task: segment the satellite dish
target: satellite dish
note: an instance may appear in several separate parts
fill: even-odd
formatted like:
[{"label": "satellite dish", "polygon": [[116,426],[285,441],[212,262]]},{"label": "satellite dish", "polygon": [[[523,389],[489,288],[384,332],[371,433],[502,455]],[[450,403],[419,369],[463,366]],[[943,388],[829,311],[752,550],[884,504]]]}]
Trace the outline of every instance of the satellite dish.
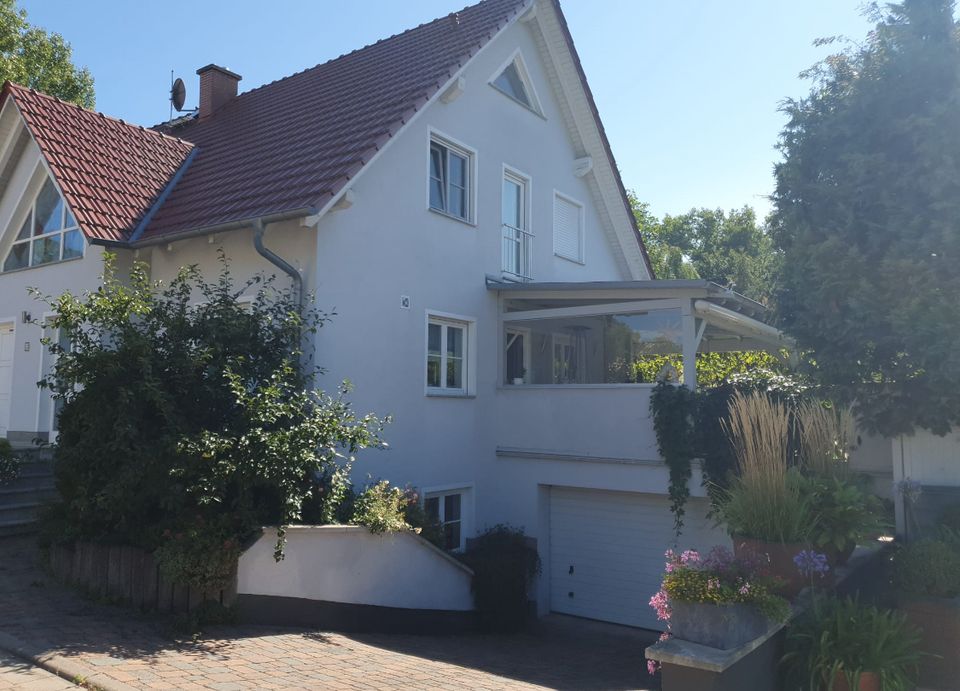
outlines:
[{"label": "satellite dish", "polygon": [[182,113],[186,95],[186,91],[184,83],[181,78],[177,78],[173,83],[170,96],[172,107]]}]

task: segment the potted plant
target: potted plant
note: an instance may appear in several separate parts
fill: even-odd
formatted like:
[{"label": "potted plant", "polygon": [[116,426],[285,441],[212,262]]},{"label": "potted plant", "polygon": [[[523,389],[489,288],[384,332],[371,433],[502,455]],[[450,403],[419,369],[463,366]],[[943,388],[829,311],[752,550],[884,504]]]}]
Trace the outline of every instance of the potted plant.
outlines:
[{"label": "potted plant", "polygon": [[725,547],[716,547],[704,558],[691,549],[678,554],[669,549],[666,554],[667,561],[661,589],[650,601],[661,619],[668,619],[672,635],[678,638],[719,649],[730,649],[738,647],[764,634],[772,624],[785,622],[790,612],[788,601],[772,593],[774,583],[762,575],[755,561],[736,557]]},{"label": "potted plant", "polygon": [[813,606],[789,625],[785,646],[787,650],[781,660],[787,679],[787,688],[820,689],[827,691],[907,691],[914,688],[919,664],[919,636],[902,614],[862,604],[852,599],[814,599]]},{"label": "potted plant", "polygon": [[893,567],[893,581],[898,593],[898,606],[910,624],[920,630],[920,650],[927,655],[920,670],[921,686],[933,688],[955,688],[960,675],[960,564],[960,544],[955,533],[944,530],[943,539],[926,539],[908,544],[895,553]]},{"label": "potted plant", "polygon": [[879,530],[880,524],[877,508],[878,500],[844,477],[815,475],[807,479],[810,503],[817,516],[817,521],[811,532],[810,538],[815,547],[825,552],[833,565],[842,565],[848,561],[858,542],[862,541],[869,533]]},{"label": "potted plant", "polygon": [[511,380],[513,385],[521,385],[525,383],[526,368],[521,368],[519,377],[515,377]]},{"label": "potted plant", "polygon": [[799,552],[810,549],[811,536],[818,523],[805,479],[797,468],[790,468],[789,461],[790,416],[785,404],[773,400],[762,393],[745,394],[737,393],[731,398],[729,419],[722,423],[737,459],[738,473],[727,489],[717,491],[720,500],[718,514],[733,538],[735,552],[738,556],[749,555],[767,561],[770,574],[781,579],[785,596],[795,596],[803,587],[805,582],[795,568],[793,557]]}]

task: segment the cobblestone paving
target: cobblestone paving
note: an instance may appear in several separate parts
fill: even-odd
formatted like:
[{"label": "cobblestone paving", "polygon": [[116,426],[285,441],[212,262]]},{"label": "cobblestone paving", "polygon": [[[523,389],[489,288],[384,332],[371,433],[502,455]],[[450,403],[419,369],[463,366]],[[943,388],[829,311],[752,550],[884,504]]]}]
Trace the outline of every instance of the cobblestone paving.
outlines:
[{"label": "cobblestone paving", "polygon": [[433,636],[346,634],[295,629],[244,626],[211,628],[197,641],[173,638],[168,620],[86,600],[70,589],[58,585],[39,568],[38,552],[30,538],[0,538],[0,637],[15,637],[32,654],[73,666],[87,682],[106,689],[211,689],[219,691],[242,689],[503,689],[563,688],[570,689],[655,689],[644,673],[643,649],[652,639],[643,633],[566,618],[549,618],[534,633],[505,636]]},{"label": "cobblestone paving", "polygon": [[52,691],[77,690],[75,685],[44,670],[0,651],[0,690],[4,691],[18,689],[25,691]]}]

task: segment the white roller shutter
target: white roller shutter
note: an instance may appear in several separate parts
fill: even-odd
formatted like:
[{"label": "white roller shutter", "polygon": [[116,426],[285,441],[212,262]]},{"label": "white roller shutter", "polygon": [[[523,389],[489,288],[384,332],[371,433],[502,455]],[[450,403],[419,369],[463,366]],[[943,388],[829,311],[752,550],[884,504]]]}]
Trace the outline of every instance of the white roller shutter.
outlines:
[{"label": "white roller shutter", "polygon": [[[550,512],[550,575],[551,609],[556,612],[651,629],[664,629],[647,602],[659,588],[664,566],[664,551],[674,545],[673,520],[667,496],[555,487],[551,489]],[[708,506],[707,500],[690,498],[686,507],[685,528],[679,544],[680,549],[693,548],[707,552],[715,543],[730,546],[729,538],[706,517]]]},{"label": "white roller shutter", "polygon": [[578,262],[583,262],[582,239],[582,206],[558,194],[554,197],[554,250],[556,255]]}]

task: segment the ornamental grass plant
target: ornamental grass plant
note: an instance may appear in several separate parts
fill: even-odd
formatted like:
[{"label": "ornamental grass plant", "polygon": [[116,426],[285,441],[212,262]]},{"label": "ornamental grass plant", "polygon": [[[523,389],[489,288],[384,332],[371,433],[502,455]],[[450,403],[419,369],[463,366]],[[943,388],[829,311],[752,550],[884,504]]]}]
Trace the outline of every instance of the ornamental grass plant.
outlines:
[{"label": "ornamental grass plant", "polygon": [[816,523],[816,516],[798,470],[789,466],[790,413],[786,405],[760,392],[746,394],[737,392],[731,399],[729,419],[722,423],[737,460],[738,474],[721,496],[719,514],[731,534],[774,543],[798,543],[806,541]]},{"label": "ornamental grass plant", "polygon": [[851,409],[845,406],[835,406],[820,400],[807,400],[798,405],[795,414],[795,423],[798,428],[799,443],[798,448],[800,465],[807,472],[818,475],[829,476],[846,476],[849,472],[849,450],[855,435],[854,419]]}]

